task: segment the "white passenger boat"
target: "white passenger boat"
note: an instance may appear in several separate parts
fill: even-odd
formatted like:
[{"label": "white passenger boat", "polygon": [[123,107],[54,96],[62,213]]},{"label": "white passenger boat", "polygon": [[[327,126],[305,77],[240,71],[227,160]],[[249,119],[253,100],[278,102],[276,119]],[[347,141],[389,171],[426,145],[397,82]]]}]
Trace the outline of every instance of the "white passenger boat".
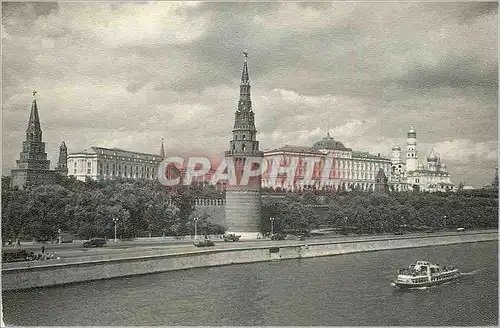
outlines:
[{"label": "white passenger boat", "polygon": [[437,264],[432,264],[426,261],[417,261],[416,264],[410,265],[408,269],[399,269],[397,279],[394,283],[395,286],[401,288],[409,288],[426,287],[436,285],[456,279],[460,277],[460,271],[452,266],[447,266],[441,267]]}]

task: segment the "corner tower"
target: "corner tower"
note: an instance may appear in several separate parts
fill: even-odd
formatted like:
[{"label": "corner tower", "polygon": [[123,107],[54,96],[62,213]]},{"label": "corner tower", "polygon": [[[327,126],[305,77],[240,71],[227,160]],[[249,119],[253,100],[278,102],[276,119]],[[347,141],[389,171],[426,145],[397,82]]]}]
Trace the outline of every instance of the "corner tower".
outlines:
[{"label": "corner tower", "polygon": [[412,126],[408,132],[407,135],[407,149],[406,170],[407,172],[412,171],[414,171],[418,169],[418,156],[417,147],[416,132]]},{"label": "corner tower", "polygon": [[17,186],[20,188],[24,188],[33,185],[47,183],[51,181],[52,177],[50,170],[50,162],[47,158],[47,154],[45,151],[45,144],[42,140],[42,135],[36,98],[36,91],[33,91],[33,98],[31,107],[30,116],[26,132],[26,139],[22,144],[22,150],[20,154],[20,159],[16,161],[17,165],[16,169],[11,170],[12,182],[12,186]]},{"label": "corner tower", "polygon": [[61,175],[66,176],[67,176],[68,172],[67,163],[67,146],[66,146],[64,141],[63,140],[60,146],[59,156],[58,163],[56,167],[56,171],[58,171]]},{"label": "corner tower", "polygon": [[230,143],[230,149],[224,153],[227,165],[234,165],[236,180],[236,184],[231,184],[231,180],[228,181],[226,191],[225,224],[228,232],[233,232],[242,236],[242,239],[255,239],[260,231],[261,200],[260,196],[261,182],[261,176],[251,178],[247,183],[239,183],[244,172],[245,164],[250,165],[248,162],[250,158],[263,160],[263,152],[259,151],[259,143],[256,138],[257,131],[255,127],[255,114],[252,109],[250,90],[250,84],[248,70],[248,53],[244,52],[244,60],[240,88],[240,95],[233,128],[232,132],[233,137]]}]

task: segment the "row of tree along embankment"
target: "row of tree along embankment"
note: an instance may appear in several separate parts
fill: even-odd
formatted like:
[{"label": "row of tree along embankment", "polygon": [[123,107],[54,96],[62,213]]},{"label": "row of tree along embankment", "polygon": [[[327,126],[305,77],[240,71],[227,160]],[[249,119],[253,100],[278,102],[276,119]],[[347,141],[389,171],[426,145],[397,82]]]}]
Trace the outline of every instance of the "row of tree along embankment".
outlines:
[{"label": "row of tree along embankment", "polygon": [[498,240],[498,231],[478,232],[457,233],[437,236],[389,237],[382,237],[375,239],[344,241],[315,242],[311,241],[283,242],[270,242],[268,246],[252,247],[251,242],[244,246],[239,245],[229,249],[216,249],[195,250],[187,252],[164,254],[160,252],[149,252],[139,255],[120,258],[101,257],[65,259],[41,262],[8,263],[3,265],[2,274],[2,290],[13,290],[56,285],[86,281],[144,274],[202,267],[219,266],[233,264],[269,261],[283,259],[293,259],[335,255],[351,253],[406,248],[425,247],[463,243],[493,241]]}]

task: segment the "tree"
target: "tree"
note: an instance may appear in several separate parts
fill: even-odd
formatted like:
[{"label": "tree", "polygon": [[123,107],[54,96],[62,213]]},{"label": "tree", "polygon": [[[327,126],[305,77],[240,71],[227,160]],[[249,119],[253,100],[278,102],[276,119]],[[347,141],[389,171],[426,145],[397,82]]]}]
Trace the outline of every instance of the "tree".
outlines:
[{"label": "tree", "polygon": [[28,191],[16,189],[2,189],[2,238],[4,241],[10,239],[15,239],[17,236],[29,234],[29,229],[32,217],[30,217],[26,206],[29,196]]},{"label": "tree", "polygon": [[43,185],[30,189],[26,205],[26,213],[29,219],[29,232],[33,237],[44,240],[54,239],[57,237],[58,229],[63,229],[67,227],[66,213],[65,211],[66,205],[71,197],[71,191],[63,187],[56,185]]}]

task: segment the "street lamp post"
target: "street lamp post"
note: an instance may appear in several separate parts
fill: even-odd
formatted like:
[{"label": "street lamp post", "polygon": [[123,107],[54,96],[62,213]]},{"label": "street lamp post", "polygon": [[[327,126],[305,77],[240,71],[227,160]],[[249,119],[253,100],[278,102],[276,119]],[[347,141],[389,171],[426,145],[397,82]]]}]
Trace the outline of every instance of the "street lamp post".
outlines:
[{"label": "street lamp post", "polygon": [[275,218],[273,217],[270,218],[271,224],[271,237],[274,233],[274,229],[273,225],[274,227],[274,222]]},{"label": "street lamp post", "polygon": [[194,219],[193,217],[194,223],[194,231],[195,229],[194,233],[195,233],[194,239],[197,240],[197,225],[198,219],[196,216]]},{"label": "street lamp post", "polygon": [[114,224],[114,241],[116,244],[117,240],[117,222],[120,220],[117,218],[113,218]]},{"label": "street lamp post", "polygon": [[444,228],[445,232],[447,228],[447,224],[446,221],[447,217],[448,216],[444,215]]}]

